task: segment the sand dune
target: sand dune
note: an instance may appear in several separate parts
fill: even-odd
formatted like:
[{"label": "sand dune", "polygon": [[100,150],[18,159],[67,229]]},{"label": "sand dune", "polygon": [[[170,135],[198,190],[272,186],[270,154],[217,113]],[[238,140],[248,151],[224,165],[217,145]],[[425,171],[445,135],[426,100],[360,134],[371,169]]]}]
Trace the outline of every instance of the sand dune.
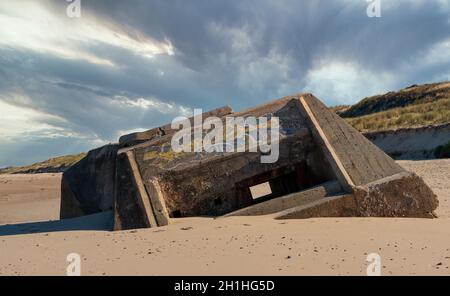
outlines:
[{"label": "sand dune", "polygon": [[217,219],[197,218],[179,219],[174,224],[161,228],[116,232],[94,231],[80,231],[4,236],[0,236],[0,274],[39,274],[64,275],[67,266],[66,257],[71,252],[80,253],[82,260],[81,270],[83,275],[126,275],[130,274],[145,275],[345,275],[366,275],[366,255],[374,252],[380,254],[382,262],[382,275],[405,275],[409,274],[426,275],[437,274],[450,275],[450,211],[449,200],[450,160],[417,161],[403,161],[399,163],[422,176],[440,198],[439,219],[331,218],[277,221],[267,217],[238,217]]}]

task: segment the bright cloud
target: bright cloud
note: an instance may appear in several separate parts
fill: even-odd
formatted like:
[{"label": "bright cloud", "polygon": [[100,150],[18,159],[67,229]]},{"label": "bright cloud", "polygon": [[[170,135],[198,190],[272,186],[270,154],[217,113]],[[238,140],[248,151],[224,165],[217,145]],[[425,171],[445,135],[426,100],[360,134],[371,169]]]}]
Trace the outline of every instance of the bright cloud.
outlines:
[{"label": "bright cloud", "polygon": [[134,100],[124,96],[115,96],[111,103],[115,104],[119,104],[124,107],[128,107],[141,109],[146,110],[152,110],[164,114],[170,114],[182,116],[192,113],[189,108],[171,103],[161,102],[163,101],[153,98],[138,98]]},{"label": "bright cloud", "polygon": [[350,104],[354,102],[354,98],[360,98],[385,92],[389,90],[395,82],[395,77],[387,73],[373,73],[364,69],[356,64],[349,62],[334,61],[323,61],[319,64],[313,67],[307,74],[306,79],[306,90],[313,92],[319,97],[326,99],[330,104]]},{"label": "bright cloud", "polygon": [[[105,23],[86,14],[83,18],[75,19],[64,16],[65,11],[61,10],[59,15],[43,2],[28,0],[21,1],[0,1],[0,46],[27,49],[52,54],[63,58],[84,60],[96,64],[114,66],[114,62],[90,52],[86,48],[96,44],[103,43],[130,51],[134,54],[150,58],[162,54],[173,55],[174,51],[170,41],[158,42],[137,32],[123,32],[117,25]],[[132,39],[131,33],[136,37]]]},{"label": "bright cloud", "polygon": [[6,103],[0,99],[0,116],[2,119],[2,123],[0,126],[0,135],[2,141],[13,140],[20,137],[28,137],[32,136],[41,137],[54,137],[66,135],[67,137],[71,133],[61,126],[53,125],[47,122],[52,122],[64,124],[67,122],[63,118],[56,116],[44,113],[28,108],[19,107]]},{"label": "bright cloud", "polygon": [[368,2],[364,0],[271,1],[267,0],[217,1],[199,0],[188,6],[182,1],[112,0],[81,0],[82,18],[69,18],[66,14],[67,1],[61,0],[0,0],[0,115],[2,122],[0,129],[0,166],[38,161],[56,155],[85,151],[105,143],[117,141],[118,137],[129,132],[147,129],[170,122],[175,116],[189,114],[192,108],[213,109],[227,104],[239,110],[293,93],[310,91],[329,105],[354,103],[364,97],[397,89],[413,84],[450,80],[450,0],[382,1],[382,18],[367,18],[366,11]]}]

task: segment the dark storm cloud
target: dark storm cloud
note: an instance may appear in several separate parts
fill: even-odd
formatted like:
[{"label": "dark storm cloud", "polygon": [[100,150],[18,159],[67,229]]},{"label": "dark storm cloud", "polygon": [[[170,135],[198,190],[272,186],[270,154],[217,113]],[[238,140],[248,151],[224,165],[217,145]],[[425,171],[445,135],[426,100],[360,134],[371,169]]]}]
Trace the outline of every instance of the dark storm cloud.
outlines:
[{"label": "dark storm cloud", "polygon": [[[145,82],[126,82],[131,78],[121,73],[113,74],[104,72],[99,68],[87,63],[63,60],[48,55],[28,54],[23,54],[19,60],[14,61],[15,70],[12,75],[10,71],[0,71],[7,79],[3,88],[11,93],[24,93],[33,100],[18,101],[15,96],[4,96],[3,101],[23,107],[32,107],[37,110],[65,118],[77,132],[84,133],[89,131],[95,133],[100,139],[109,140],[115,140],[117,130],[125,130],[145,126],[150,126],[158,123],[161,118],[167,120],[171,119],[157,110],[146,110],[118,104],[114,97],[123,96],[134,98],[141,96],[145,93]],[[0,60],[1,69],[14,67]],[[147,97],[152,95],[151,88],[147,88]],[[7,53],[3,53],[4,58]]]},{"label": "dark storm cloud", "polygon": [[138,1],[94,1],[85,4],[89,9],[113,22],[125,24],[160,40],[170,39],[179,53],[179,59],[186,65],[196,70],[209,69],[221,54],[229,55],[233,53],[230,49],[231,40],[208,30],[212,23],[226,29],[234,28],[246,30],[249,34],[251,45],[258,57],[266,57],[273,48],[291,58],[293,63],[292,68],[298,68],[305,73],[314,61],[330,55],[338,59],[348,59],[379,71],[402,63],[409,58],[413,58],[437,42],[450,37],[449,24],[449,1],[407,1],[381,0],[382,19],[369,19],[366,14],[367,2],[363,0],[341,1],[318,0],[314,1],[270,1],[266,0],[240,1],[224,1],[198,0],[195,6],[190,6],[184,1],[150,1],[140,0]]},{"label": "dark storm cloud", "polygon": [[[67,33],[74,27],[92,22],[117,34],[123,34],[137,43],[152,40],[173,45],[173,54],[159,53],[149,58],[137,50],[100,39],[84,40],[79,37],[61,36],[68,42],[65,48],[88,55],[71,58],[60,55],[61,44],[57,42],[58,50],[41,50],[27,44],[19,46],[0,46],[0,100],[9,104],[56,116],[56,119],[42,118],[34,119],[74,133],[57,140],[50,140],[44,136],[34,137],[32,141],[20,140],[17,145],[26,149],[27,144],[41,148],[35,159],[41,158],[48,146],[48,157],[60,148],[64,153],[87,149],[102,142],[115,141],[120,132],[138,128],[148,128],[169,121],[187,107],[209,109],[228,104],[237,110],[295,92],[310,91],[316,94],[328,104],[355,102],[365,96],[418,83],[450,79],[450,57],[448,53],[450,36],[449,23],[450,1],[395,1],[381,0],[382,18],[368,18],[366,14],[367,2],[362,0],[269,1],[265,0],[222,1],[200,0],[193,2],[178,0],[82,1],[82,18],[70,20],[65,15],[66,1],[50,0],[41,5],[67,25]],[[1,155],[0,166],[19,161],[14,157],[8,157],[15,146],[9,141],[8,146],[0,144]],[[83,27],[77,31],[81,36],[90,36]]]}]

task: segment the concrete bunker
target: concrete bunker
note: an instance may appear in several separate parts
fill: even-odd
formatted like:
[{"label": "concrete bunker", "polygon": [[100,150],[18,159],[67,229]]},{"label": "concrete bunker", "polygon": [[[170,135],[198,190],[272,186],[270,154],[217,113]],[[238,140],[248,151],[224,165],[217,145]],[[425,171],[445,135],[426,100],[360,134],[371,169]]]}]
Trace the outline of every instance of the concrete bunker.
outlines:
[{"label": "concrete bunker", "polygon": [[[264,105],[234,114],[228,106],[205,113],[203,117],[214,116],[225,122],[227,117],[272,116],[279,118],[279,157],[275,163],[261,163],[261,152],[173,152],[170,143],[175,131],[168,124],[145,132],[122,136],[109,154],[95,153],[64,174],[61,218],[90,213],[95,209],[113,208],[115,212],[115,229],[126,229],[167,225],[174,218],[200,216],[265,215],[274,214],[278,219],[339,216],[433,217],[433,212],[438,203],[435,195],[419,177],[404,170],[389,157],[310,94],[300,94],[286,97]],[[89,190],[89,195],[73,187],[80,183],[78,176],[88,173],[94,175],[96,182]],[[256,194],[259,185],[260,195]]]}]

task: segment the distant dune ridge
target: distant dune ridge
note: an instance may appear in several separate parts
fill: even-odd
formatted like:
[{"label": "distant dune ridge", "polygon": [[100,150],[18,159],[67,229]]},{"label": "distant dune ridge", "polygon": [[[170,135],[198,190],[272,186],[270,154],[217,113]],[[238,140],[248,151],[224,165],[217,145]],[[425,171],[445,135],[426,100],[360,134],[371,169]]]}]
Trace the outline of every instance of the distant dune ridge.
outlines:
[{"label": "distant dune ridge", "polygon": [[339,115],[345,118],[353,118],[385,111],[397,108],[402,108],[410,106],[430,103],[442,100],[446,100],[450,99],[450,82],[443,82],[439,83],[436,83],[420,85],[413,85],[404,89],[394,92],[389,92],[385,94],[369,97],[362,100],[358,103],[348,108],[342,106],[338,107]]},{"label": "distant dune ridge", "polygon": [[385,94],[366,98],[352,106],[347,106],[343,105],[331,107],[332,110],[345,119],[349,123],[358,130],[362,132],[370,132],[392,130],[403,128],[417,128],[434,125],[439,125],[450,123],[450,82],[437,83],[421,85],[414,85],[396,92],[389,92]]},{"label": "distant dune ridge", "polygon": [[392,157],[396,159],[413,159],[446,158],[450,156],[450,82],[437,83],[411,86],[396,92],[392,92],[367,98],[352,106],[337,106],[331,108],[356,129],[364,133],[367,138]]},{"label": "distant dune ridge", "polygon": [[22,174],[45,173],[54,173],[63,172],[71,166],[86,156],[85,152],[75,155],[69,155],[52,158],[44,161],[25,166],[19,167],[9,167],[0,169],[0,174]]}]

